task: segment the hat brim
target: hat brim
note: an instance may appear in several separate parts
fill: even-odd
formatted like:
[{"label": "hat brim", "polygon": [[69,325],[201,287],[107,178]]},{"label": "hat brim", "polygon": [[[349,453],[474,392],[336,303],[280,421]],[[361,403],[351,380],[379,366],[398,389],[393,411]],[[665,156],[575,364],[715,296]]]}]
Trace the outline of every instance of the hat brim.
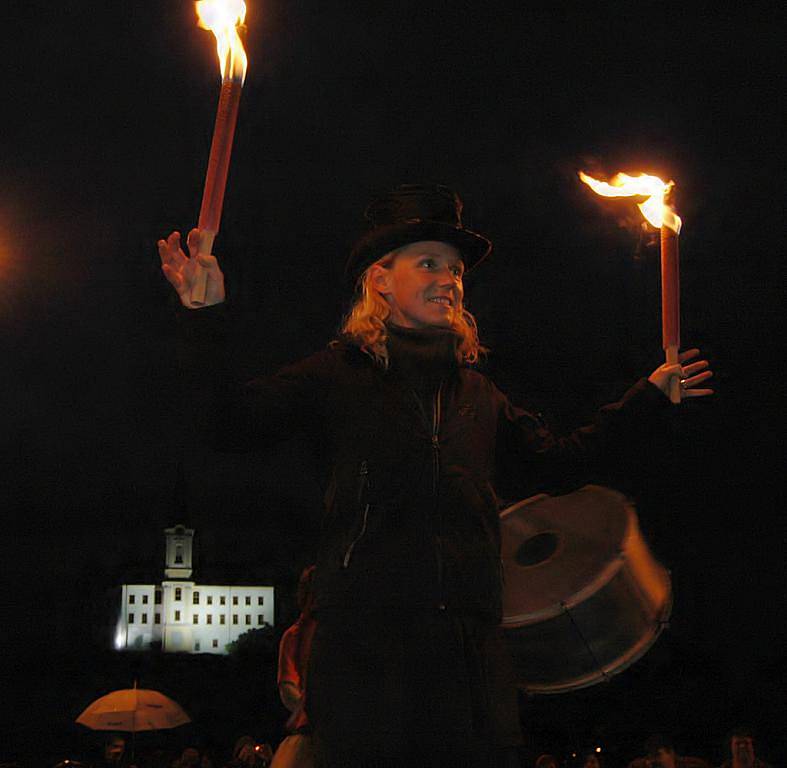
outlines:
[{"label": "hat brim", "polygon": [[410,243],[430,240],[448,243],[458,249],[468,272],[489,256],[493,245],[486,237],[467,229],[453,226],[447,223],[436,221],[421,220],[412,222],[401,222],[376,228],[360,239],[353,249],[347,262],[345,272],[348,278],[354,281],[373,263],[387,254]]}]

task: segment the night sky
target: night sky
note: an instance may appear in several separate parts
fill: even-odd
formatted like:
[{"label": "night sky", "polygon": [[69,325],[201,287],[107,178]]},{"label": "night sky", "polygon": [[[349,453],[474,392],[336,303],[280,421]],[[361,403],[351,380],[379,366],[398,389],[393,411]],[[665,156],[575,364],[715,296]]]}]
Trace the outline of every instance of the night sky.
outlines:
[{"label": "night sky", "polygon": [[[738,723],[754,724],[774,765],[785,757],[783,559],[780,340],[783,273],[783,16],[774,4],[593,3],[577,11],[560,4],[411,2],[357,3],[250,0],[246,40],[250,64],[242,99],[221,231],[213,248],[224,266],[239,319],[232,346],[238,372],[265,371],[322,347],[333,337],[349,296],[341,278],[343,258],[363,227],[362,212],[372,193],[409,181],[436,181],[454,186],[465,200],[465,223],[495,241],[494,257],[467,280],[468,303],[492,352],[483,368],[517,402],[544,411],[558,430],[572,429],[661,361],[658,258],[632,204],[598,199],[575,178],[580,167],[606,177],[619,170],[650,172],[677,181],[677,206],[685,224],[681,242],[684,346],[699,346],[712,362],[718,395],[671,413],[647,456],[629,457],[612,482],[637,500],[642,527],[657,556],[672,572],[676,595],[672,626],[642,661],[607,685],[557,697],[523,700],[523,720],[531,745],[581,745],[598,739],[638,745],[650,731],[671,731],[684,749],[716,758],[723,733]],[[184,521],[196,527],[200,558],[196,578],[229,571],[288,587],[313,550],[320,498],[319,469],[308,447],[293,442],[250,457],[211,453],[196,441],[177,359],[174,296],[159,271],[156,239],[196,223],[219,90],[213,37],[196,27],[192,2],[166,0],[154,3],[14,4],[2,31],[5,62],[0,139],[0,318],[4,514],[0,616],[10,686],[49,724],[76,715],[86,703],[66,690],[27,691],[26,669],[88,669],[114,585],[160,572],[163,527]],[[28,740],[25,706],[15,706],[8,735]],[[40,703],[58,698],[56,714]]]}]

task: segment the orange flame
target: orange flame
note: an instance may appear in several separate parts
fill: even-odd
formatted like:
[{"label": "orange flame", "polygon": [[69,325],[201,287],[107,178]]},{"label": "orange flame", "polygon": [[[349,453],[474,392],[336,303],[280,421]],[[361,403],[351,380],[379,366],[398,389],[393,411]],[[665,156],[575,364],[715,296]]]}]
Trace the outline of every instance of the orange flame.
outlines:
[{"label": "orange flame", "polygon": [[667,227],[679,234],[682,222],[671,206],[665,202],[665,198],[674,185],[672,181],[665,183],[660,178],[644,174],[633,176],[623,173],[618,173],[608,182],[600,181],[580,171],[578,174],[580,179],[599,195],[606,197],[646,196],[646,201],[637,204],[646,220],[656,228]]},{"label": "orange flame", "polygon": [[216,38],[222,80],[237,80],[242,83],[245,78],[247,66],[247,57],[237,29],[245,22],[246,6],[243,0],[200,0],[195,3],[200,27],[212,31]]}]

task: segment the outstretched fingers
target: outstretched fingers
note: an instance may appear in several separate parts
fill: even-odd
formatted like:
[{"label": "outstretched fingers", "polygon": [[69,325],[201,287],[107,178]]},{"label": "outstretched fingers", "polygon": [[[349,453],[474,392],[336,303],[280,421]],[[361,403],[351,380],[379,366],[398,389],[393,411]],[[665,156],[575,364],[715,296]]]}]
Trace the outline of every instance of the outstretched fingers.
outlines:
[{"label": "outstretched fingers", "polygon": [[709,368],[709,362],[705,359],[683,364],[699,356],[701,351],[697,348],[692,348],[679,354],[679,359],[681,364],[681,380],[682,398],[702,397],[714,394],[714,390],[709,388],[696,388],[713,376],[713,372]]},{"label": "outstretched fingers", "polygon": [[696,386],[710,379],[713,375],[712,371],[708,370],[693,376],[690,376],[681,380],[681,385],[683,390],[682,397],[699,397],[714,394],[714,390],[705,388],[701,389],[695,389]]},{"label": "outstretched fingers", "polygon": [[[181,245],[181,237],[179,232],[172,232],[168,237],[157,242],[163,274],[176,290],[184,306],[194,308],[205,303],[209,305],[225,301],[224,277],[217,260],[211,253],[200,253],[201,246],[209,251],[212,243],[211,233],[203,233],[197,227],[188,232],[186,240],[187,256]],[[191,293],[196,280],[200,277],[200,269],[208,270],[206,301],[197,306],[191,300]]]}]

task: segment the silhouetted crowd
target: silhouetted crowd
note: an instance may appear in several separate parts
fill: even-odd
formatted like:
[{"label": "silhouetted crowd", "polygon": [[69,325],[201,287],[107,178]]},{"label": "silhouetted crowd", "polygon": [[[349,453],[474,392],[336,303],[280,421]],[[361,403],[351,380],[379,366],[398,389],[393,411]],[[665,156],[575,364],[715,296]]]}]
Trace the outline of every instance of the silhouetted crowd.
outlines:
[{"label": "silhouetted crowd", "polygon": [[[625,768],[711,768],[713,763],[702,757],[679,754],[672,739],[663,735],[652,735],[644,744],[644,754],[628,762]],[[739,727],[729,732],[724,741],[726,756],[719,768],[772,768],[769,764],[760,759],[755,752],[755,742],[753,733],[750,729]],[[565,755],[544,754],[538,757],[534,764],[534,768],[623,768],[623,763],[609,760],[601,747],[597,747],[583,754],[573,751]]]},{"label": "silhouetted crowd", "polygon": [[237,739],[229,755],[223,755],[213,750],[199,747],[196,743],[188,745],[175,755],[160,747],[133,748],[130,734],[110,733],[106,738],[99,755],[93,760],[82,761],[69,759],[60,762],[54,768],[268,768],[273,758],[273,750],[268,742],[259,742],[249,735],[243,735]]},{"label": "silhouetted crowd", "polygon": [[[230,751],[223,755],[194,745],[187,746],[177,755],[168,754],[165,750],[148,747],[132,756],[130,736],[123,734],[109,734],[105,740],[101,753],[96,760],[83,762],[65,760],[54,768],[270,768],[274,759],[274,751],[269,743],[261,743],[247,735],[239,737]],[[654,734],[643,745],[644,754],[626,762],[610,759],[607,748],[595,747],[584,753],[575,750],[554,754],[542,754],[532,764],[533,768],[711,768],[715,764],[704,757],[684,755],[669,737]],[[724,741],[726,756],[717,768],[772,768],[758,754],[753,730],[738,727],[728,733]],[[310,760],[287,763],[300,768],[312,768],[313,764]],[[522,759],[521,766],[530,768],[531,762]]]}]

